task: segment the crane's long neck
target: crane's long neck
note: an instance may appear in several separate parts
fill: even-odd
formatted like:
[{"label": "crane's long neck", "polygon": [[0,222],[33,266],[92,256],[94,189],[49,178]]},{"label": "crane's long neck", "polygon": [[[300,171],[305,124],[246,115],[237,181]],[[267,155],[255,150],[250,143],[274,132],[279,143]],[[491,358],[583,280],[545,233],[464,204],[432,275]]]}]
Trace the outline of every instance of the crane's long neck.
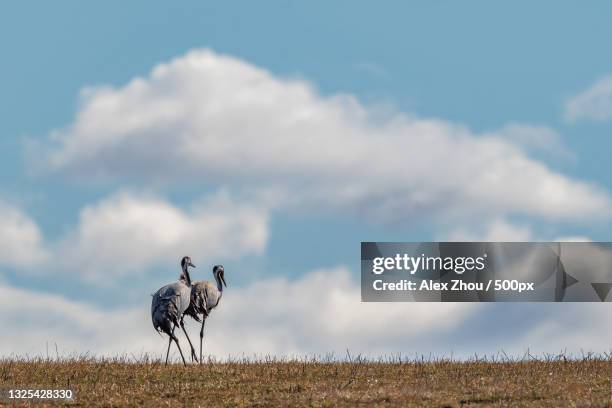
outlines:
[{"label": "crane's long neck", "polygon": [[184,281],[187,286],[191,286],[191,280],[190,275],[188,271],[188,267],[186,264],[184,267],[183,265],[182,273],[180,279],[182,281]]},{"label": "crane's long neck", "polygon": [[222,294],[223,290],[223,286],[221,281],[220,276],[219,274],[215,274],[215,279],[217,284],[217,288],[220,293]]}]

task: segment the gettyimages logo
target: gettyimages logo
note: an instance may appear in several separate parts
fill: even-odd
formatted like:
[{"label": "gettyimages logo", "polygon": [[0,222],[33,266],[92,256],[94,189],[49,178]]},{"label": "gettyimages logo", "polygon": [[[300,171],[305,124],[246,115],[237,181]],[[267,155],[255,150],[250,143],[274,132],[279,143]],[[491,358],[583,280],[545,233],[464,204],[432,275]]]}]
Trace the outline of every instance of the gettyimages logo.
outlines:
[{"label": "gettyimages logo", "polygon": [[395,257],[377,257],[372,260],[372,273],[377,274],[381,274],[387,271],[395,270],[396,271],[405,271],[413,275],[419,271],[430,271],[437,270],[452,271],[460,275],[468,271],[481,271],[485,269],[486,253],[478,257],[473,257],[469,256],[465,257],[444,257],[438,256],[434,257],[423,254],[417,257],[411,256],[405,253],[403,254],[396,254]]},{"label": "gettyimages logo", "polygon": [[361,285],[362,301],[495,302],[568,302],[599,302],[612,301],[612,242],[508,242],[434,242],[412,243],[382,242],[361,242]]}]

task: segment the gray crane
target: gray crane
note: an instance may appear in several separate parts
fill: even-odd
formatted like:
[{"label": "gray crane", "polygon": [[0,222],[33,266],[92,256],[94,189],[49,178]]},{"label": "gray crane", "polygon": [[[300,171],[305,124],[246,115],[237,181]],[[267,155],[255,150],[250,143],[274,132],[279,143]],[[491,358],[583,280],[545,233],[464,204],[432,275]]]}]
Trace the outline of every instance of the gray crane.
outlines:
[{"label": "gray crane", "polygon": [[188,269],[190,267],[196,267],[188,256],[182,258],[181,263],[182,272],[178,281],[167,285],[161,288],[152,295],[151,314],[153,326],[160,333],[166,333],[169,337],[168,348],[166,358],[166,365],[168,362],[168,358],[171,344],[174,339],[184,364],[186,364],[178,339],[174,333],[175,328],[180,325],[190,345],[192,359],[196,357],[194,348],[185,329],[183,319],[185,312],[189,308],[191,293],[191,280]]},{"label": "gray crane", "polygon": [[[199,362],[202,363],[202,347],[204,332],[204,327],[206,319],[212,310],[218,305],[223,293],[223,288],[226,284],[224,277],[224,267],[221,265],[215,265],[213,268],[213,275],[217,284],[204,280],[193,282],[191,289],[191,301],[189,307],[184,313],[190,316],[198,322],[202,323],[200,334],[200,347]],[[200,314],[203,317],[200,319]]]}]

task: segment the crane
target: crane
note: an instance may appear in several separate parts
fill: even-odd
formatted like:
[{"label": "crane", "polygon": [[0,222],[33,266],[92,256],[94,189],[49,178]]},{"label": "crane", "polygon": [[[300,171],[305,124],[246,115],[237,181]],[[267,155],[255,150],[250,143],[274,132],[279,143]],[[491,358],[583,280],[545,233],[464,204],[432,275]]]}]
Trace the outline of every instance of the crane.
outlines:
[{"label": "crane", "polygon": [[[185,314],[202,323],[200,333],[200,345],[199,362],[202,363],[202,347],[205,322],[211,311],[218,305],[223,293],[223,288],[226,284],[224,277],[224,267],[221,265],[215,265],[213,268],[213,275],[217,284],[204,280],[192,282],[191,291],[191,301],[189,307],[185,312]],[[199,315],[203,317],[200,319]]]},{"label": "crane", "polygon": [[194,348],[185,329],[183,319],[185,312],[189,308],[191,293],[191,287],[192,285],[188,267],[196,267],[192,262],[190,257],[186,256],[181,259],[181,267],[182,271],[179,280],[160,288],[157,292],[152,295],[151,314],[153,326],[160,333],[166,333],[169,337],[168,348],[166,358],[166,365],[168,362],[168,358],[171,344],[173,340],[178,348],[184,364],[186,364],[178,339],[174,333],[175,328],[180,325],[190,345],[192,359],[196,357]]}]

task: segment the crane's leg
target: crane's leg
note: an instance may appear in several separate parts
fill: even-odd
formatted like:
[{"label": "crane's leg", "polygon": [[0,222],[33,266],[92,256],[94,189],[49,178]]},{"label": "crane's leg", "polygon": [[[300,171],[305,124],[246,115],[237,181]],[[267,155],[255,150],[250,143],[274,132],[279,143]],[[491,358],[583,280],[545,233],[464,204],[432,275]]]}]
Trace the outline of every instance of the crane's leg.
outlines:
[{"label": "crane's leg", "polygon": [[172,330],[172,334],[169,337],[169,342],[167,352],[165,364],[167,365],[168,363],[169,352],[172,340],[172,335],[173,337],[174,330],[176,326],[174,326]]},{"label": "crane's leg", "polygon": [[169,352],[172,340],[171,336],[170,338],[169,336],[169,342],[167,352],[165,364],[166,366],[168,363]]},{"label": "crane's leg", "polygon": [[182,319],[180,323],[180,324],[183,331],[189,343],[191,350],[191,356],[192,362],[194,359],[197,363],[199,361],[196,355],[195,350],[184,326],[184,323]]},{"label": "crane's leg", "polygon": [[202,320],[202,324],[200,334],[200,361],[199,359],[200,365],[202,362],[202,347],[204,332],[204,327],[206,319],[206,316],[203,316]]},{"label": "crane's leg", "polygon": [[[175,342],[179,350],[179,352],[181,356],[182,360],[184,364],[184,366],[186,366],[186,362],[184,358],[184,356],[180,347],[178,339],[174,334],[174,330],[173,329],[172,338]],[[175,326],[176,328],[176,325]]]}]

